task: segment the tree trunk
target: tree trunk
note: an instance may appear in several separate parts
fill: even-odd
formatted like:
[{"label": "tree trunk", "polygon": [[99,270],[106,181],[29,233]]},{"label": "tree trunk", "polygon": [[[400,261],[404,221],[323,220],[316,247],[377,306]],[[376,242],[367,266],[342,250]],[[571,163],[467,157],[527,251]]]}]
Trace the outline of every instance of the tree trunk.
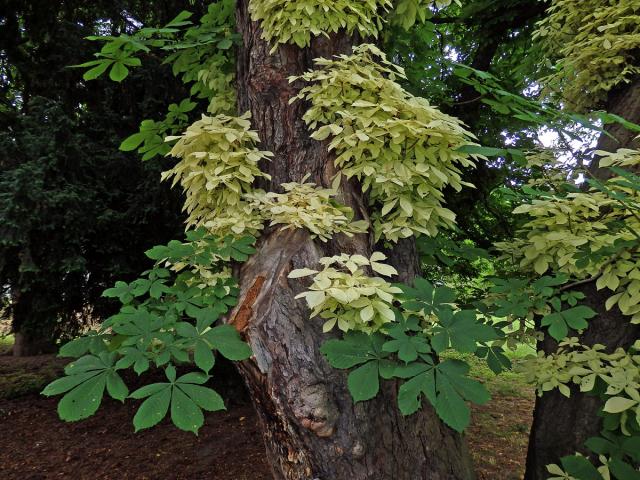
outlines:
[{"label": "tree trunk", "polygon": [[[525,480],[542,480],[549,477],[546,465],[559,462],[560,457],[578,452],[587,453],[583,443],[590,437],[599,435],[602,427],[601,419],[597,414],[603,403],[595,396],[581,393],[573,386],[570,398],[566,398],[556,390],[547,392],[536,400],[533,425],[530,435]],[[593,283],[585,286],[582,291],[586,296],[585,303],[597,312],[598,316],[591,320],[588,327],[580,338],[580,342],[586,345],[602,344],[607,346],[607,351],[612,351],[619,347],[627,349],[640,337],[640,326],[630,324],[630,317],[622,315],[617,307],[607,312],[604,305],[606,300],[613,293],[608,290],[597,291]],[[635,123],[640,123],[640,78],[623,88],[611,93],[607,111],[621,116]],[[597,146],[597,150],[614,151],[620,148],[638,148],[638,143],[633,140],[637,134],[630,131],[618,124],[613,124],[606,130],[618,140],[602,134]],[[548,336],[537,346],[548,354],[557,351],[557,342]],[[596,160],[590,169],[597,178],[606,179],[609,172],[605,169],[599,169]]]},{"label": "tree trunk", "polygon": [[[229,321],[242,333],[253,349],[254,357],[239,366],[262,424],[267,452],[275,480],[367,480],[472,479],[473,471],[462,437],[444,425],[429,406],[409,417],[403,417],[397,408],[396,385],[386,381],[376,399],[354,405],[347,390],[345,373],[331,368],[318,349],[327,335],[322,333],[320,319],[311,319],[304,301],[293,298],[305,288],[302,281],[288,279],[287,275],[292,268],[315,266],[320,257],[340,252],[369,254],[374,244],[369,236],[339,237],[325,244],[312,240],[305,230],[264,231],[256,254],[238,271],[241,288],[240,300]],[[288,103],[300,85],[290,85],[287,78],[312,68],[312,58],[349,52],[352,40],[343,35],[317,39],[305,50],[287,44],[269,56],[269,46],[261,39],[258,25],[250,21],[247,11],[248,0],[238,0],[237,21],[244,45],[238,51],[238,90],[239,112],[251,110],[253,127],[259,132],[263,148],[275,153],[274,159],[261,167],[273,176],[268,188],[275,191],[282,182],[299,181],[309,172],[310,180],[328,186],[335,172],[326,144],[310,139],[302,117],[306,107],[302,102]],[[360,219],[368,216],[358,183],[344,181],[342,187],[342,201],[353,208]],[[403,268],[404,279],[412,278],[418,270],[413,242],[403,242],[394,262]]]},{"label": "tree trunk", "polygon": [[43,340],[34,336],[28,332],[18,331],[14,333],[14,344],[12,348],[12,355],[16,357],[32,356],[37,355],[53,353],[56,351],[56,347],[52,342]]},{"label": "tree trunk", "polygon": [[11,309],[11,328],[14,335],[14,344],[12,348],[12,354],[17,357],[30,356],[48,353],[54,353],[57,349],[53,337],[53,331],[48,334],[46,330],[39,332],[34,331],[33,325],[38,323],[33,321],[35,314],[33,310],[34,299],[31,292],[17,292],[13,294]]}]

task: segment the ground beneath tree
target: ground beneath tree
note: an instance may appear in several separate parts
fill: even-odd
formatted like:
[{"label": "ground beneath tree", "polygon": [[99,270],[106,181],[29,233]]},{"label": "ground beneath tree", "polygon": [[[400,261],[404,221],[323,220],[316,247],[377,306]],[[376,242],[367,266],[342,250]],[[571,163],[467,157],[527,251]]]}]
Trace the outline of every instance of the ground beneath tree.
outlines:
[{"label": "ground beneath tree", "polygon": [[[50,356],[22,358],[0,357],[0,480],[79,479],[160,479],[267,480],[271,478],[256,417],[251,406],[237,399],[231,399],[228,412],[207,414],[205,424],[198,436],[178,430],[166,421],[151,430],[134,433],[132,423],[136,408],[132,401],[124,404],[106,398],[96,415],[84,421],[73,423],[59,421],[56,411],[57,398],[43,398],[36,393],[61,369],[64,362]],[[516,480],[522,478],[533,403],[530,394],[524,395],[517,391],[495,392],[490,385],[494,398],[490,404],[474,408],[472,425],[467,433],[479,480]]]}]

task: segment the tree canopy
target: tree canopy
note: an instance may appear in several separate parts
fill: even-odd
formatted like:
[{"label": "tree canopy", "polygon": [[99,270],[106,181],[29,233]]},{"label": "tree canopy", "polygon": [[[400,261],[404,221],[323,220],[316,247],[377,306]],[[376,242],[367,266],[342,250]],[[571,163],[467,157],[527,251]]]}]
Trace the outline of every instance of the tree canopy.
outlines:
[{"label": "tree canopy", "polygon": [[138,21],[161,22],[179,12],[177,3],[155,10],[138,2],[99,2],[89,7],[82,2],[8,2],[0,29],[2,60],[2,93],[0,149],[0,281],[3,293],[8,298],[15,331],[30,338],[36,344],[25,349],[48,348],[58,338],[70,338],[91,321],[100,321],[114,312],[114,304],[101,297],[101,292],[118,278],[133,278],[144,266],[139,253],[154,244],[169,239],[180,230],[181,220],[176,196],[158,182],[161,165],[140,163],[134,155],[118,152],[119,140],[133,129],[142,117],[155,117],[180,95],[181,85],[158,60],[151,58],[134,75],[135,81],[121,86],[108,81],[88,83],[82,80],[82,72],[69,66],[84,61],[94,48],[84,37],[109,31],[116,35],[134,28]]}]

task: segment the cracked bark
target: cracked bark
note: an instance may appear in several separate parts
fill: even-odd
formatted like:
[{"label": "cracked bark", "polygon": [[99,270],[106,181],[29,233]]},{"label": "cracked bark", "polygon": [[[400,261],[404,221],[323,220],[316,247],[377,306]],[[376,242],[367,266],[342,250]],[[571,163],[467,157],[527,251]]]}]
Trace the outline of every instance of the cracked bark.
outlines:
[{"label": "cracked bark", "polygon": [[[348,238],[340,236],[325,244],[312,240],[305,231],[266,230],[261,238],[257,253],[237,271],[241,287],[239,304],[229,319],[242,333],[253,349],[254,357],[239,366],[247,384],[263,428],[267,454],[275,479],[366,480],[473,479],[473,471],[463,438],[443,424],[429,406],[411,417],[402,417],[396,405],[396,386],[387,381],[376,399],[354,405],[347,390],[345,373],[331,368],[318,350],[326,335],[321,333],[321,321],[309,319],[309,312],[304,302],[293,298],[305,288],[305,282],[286,278],[291,269],[316,265],[319,258],[339,252],[369,254],[373,247],[371,238],[365,235]],[[269,48],[260,37],[259,27],[248,18],[247,0],[238,0],[237,25],[244,42],[238,53],[238,100],[240,112],[251,111],[253,127],[259,132],[263,148],[274,152],[274,159],[261,167],[273,177],[266,187],[276,191],[281,183],[300,179],[309,172],[311,181],[328,186],[335,172],[326,144],[312,140],[302,119],[306,106],[300,101],[289,106],[289,100],[301,85],[290,85],[287,78],[312,68],[312,58],[350,51],[352,39],[341,34],[315,40],[307,50],[285,45],[269,56]],[[391,260],[400,267],[404,280],[412,278],[419,270],[413,242],[403,242]],[[361,190],[356,182],[342,182],[342,201],[353,208],[362,219],[368,216]]]},{"label": "cracked bark", "polygon": [[[577,388],[571,387],[571,398],[564,397],[556,390],[551,391],[536,399],[534,421],[530,435],[525,480],[543,480],[549,477],[545,466],[551,463],[557,463],[562,456],[574,454],[576,452],[589,453],[584,447],[584,441],[593,436],[598,436],[602,428],[601,418],[597,414],[603,403],[596,397],[580,393]],[[605,302],[612,292],[608,290],[597,291],[592,282],[580,289],[586,296],[585,303],[597,312],[598,316],[589,321],[589,326],[580,338],[580,342],[587,345],[602,344],[607,346],[607,351],[612,351],[619,347],[628,349],[640,335],[640,327],[629,323],[629,317],[623,316],[617,307],[608,312],[604,307]],[[607,111],[621,116],[635,123],[640,123],[640,79],[610,94]],[[605,135],[601,136],[597,146],[597,150],[614,151],[620,148],[636,148],[640,146],[633,138],[637,135],[618,124],[613,124],[607,130],[615,139]],[[547,354],[557,351],[557,342],[546,335],[544,340],[538,344],[538,350],[543,349]],[[598,168],[597,159],[590,169],[597,178],[604,179],[608,176],[608,170]]]}]

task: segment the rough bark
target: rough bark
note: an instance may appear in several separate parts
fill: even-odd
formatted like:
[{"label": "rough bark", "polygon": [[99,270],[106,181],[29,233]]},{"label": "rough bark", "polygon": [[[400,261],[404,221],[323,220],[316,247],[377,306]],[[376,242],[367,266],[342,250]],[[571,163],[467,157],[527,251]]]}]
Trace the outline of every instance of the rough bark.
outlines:
[{"label": "rough bark", "polygon": [[[288,279],[287,275],[292,268],[315,266],[320,257],[341,252],[367,254],[372,251],[372,239],[364,234],[353,238],[339,237],[325,244],[312,240],[304,230],[267,230],[261,237],[257,252],[239,271],[241,289],[240,302],[228,320],[240,330],[253,349],[254,357],[240,366],[263,427],[266,449],[276,479],[365,480],[472,479],[473,471],[462,437],[441,423],[430,407],[406,419],[398,412],[396,400],[396,385],[384,384],[377,399],[354,405],[347,390],[345,373],[330,367],[318,349],[327,336],[321,333],[321,320],[310,320],[305,303],[293,297],[305,289],[306,282]],[[301,85],[290,85],[286,77],[299,74],[312,67],[312,58],[350,51],[351,40],[343,35],[315,40],[309,49],[285,45],[269,56],[269,48],[261,38],[258,26],[247,17],[247,0],[239,0],[236,20],[244,43],[238,53],[238,99],[240,112],[251,110],[253,126],[259,133],[263,148],[275,153],[274,159],[261,167],[273,176],[268,188],[276,191],[281,183],[301,179],[308,172],[317,184],[329,185],[335,170],[325,144],[310,139],[302,117],[306,107],[301,101],[290,105],[289,100]],[[342,201],[353,208],[362,219],[367,217],[362,192],[356,182],[342,182]],[[414,246],[409,242],[394,255],[394,262],[402,268],[406,280],[418,272]]]},{"label": "rough bark", "polygon": [[[563,397],[557,390],[547,392],[536,400],[534,415],[534,421],[530,435],[525,480],[542,480],[548,478],[546,465],[558,462],[561,457],[579,452],[589,454],[583,445],[587,439],[600,433],[602,424],[601,419],[597,414],[603,403],[595,396],[580,393],[578,389],[572,388],[570,398]],[[607,312],[604,306],[606,300],[612,293],[607,290],[597,291],[593,283],[585,286],[582,291],[586,296],[585,304],[594,309],[599,315],[589,322],[589,326],[580,338],[580,342],[587,345],[604,344],[609,352],[619,347],[628,349],[640,335],[640,326],[630,324],[629,319],[615,308]],[[607,111],[621,116],[635,123],[640,123],[640,78],[638,80],[611,94]],[[602,135],[597,145],[597,150],[614,151],[620,148],[637,148],[638,144],[634,141],[635,134],[617,123],[606,129],[611,136]],[[557,351],[557,342],[547,336],[537,347],[548,353]],[[597,159],[591,167],[592,173],[597,177],[603,179],[608,176],[608,170],[598,168]]]}]

